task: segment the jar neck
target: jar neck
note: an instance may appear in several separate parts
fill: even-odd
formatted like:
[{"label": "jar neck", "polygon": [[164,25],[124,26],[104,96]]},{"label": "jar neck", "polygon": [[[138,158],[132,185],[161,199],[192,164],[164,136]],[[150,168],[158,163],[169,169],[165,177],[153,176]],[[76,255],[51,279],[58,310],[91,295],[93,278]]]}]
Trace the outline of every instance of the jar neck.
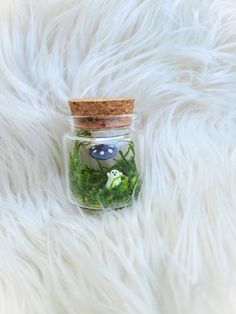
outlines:
[{"label": "jar neck", "polygon": [[107,137],[124,137],[130,135],[131,131],[131,128],[129,127],[118,128],[104,129],[85,129],[76,127],[72,128],[73,135],[79,137],[88,137],[97,138],[102,137],[100,138]]},{"label": "jar neck", "polygon": [[73,136],[81,137],[85,138],[90,137],[96,137],[100,138],[111,137],[121,137],[132,136],[136,131],[136,127],[137,115],[134,113],[131,114],[115,115],[76,116],[70,116],[69,121],[71,128]]}]

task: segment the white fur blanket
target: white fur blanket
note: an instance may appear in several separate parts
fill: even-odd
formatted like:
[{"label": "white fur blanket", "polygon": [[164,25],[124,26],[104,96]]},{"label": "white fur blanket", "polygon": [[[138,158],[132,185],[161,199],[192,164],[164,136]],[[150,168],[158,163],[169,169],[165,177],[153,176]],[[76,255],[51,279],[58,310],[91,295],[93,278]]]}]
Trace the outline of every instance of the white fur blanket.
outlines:
[{"label": "white fur blanket", "polygon": [[[235,295],[236,239],[236,0],[83,0],[0,0],[0,7],[0,215],[0,314],[90,314],[153,314],[236,313]],[[64,170],[61,139],[68,126],[62,116],[68,112],[67,98],[87,96],[132,96],[136,98],[136,110],[141,116],[141,129],[136,150],[144,182],[140,200],[127,209],[98,216],[85,215],[67,201],[64,185]]]}]

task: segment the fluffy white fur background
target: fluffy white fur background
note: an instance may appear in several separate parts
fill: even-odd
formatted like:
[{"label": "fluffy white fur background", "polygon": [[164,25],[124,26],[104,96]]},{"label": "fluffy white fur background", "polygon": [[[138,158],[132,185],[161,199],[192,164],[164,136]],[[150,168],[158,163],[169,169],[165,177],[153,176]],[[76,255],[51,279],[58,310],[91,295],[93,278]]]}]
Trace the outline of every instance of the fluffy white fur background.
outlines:
[{"label": "fluffy white fur background", "polygon": [[[0,195],[0,314],[98,314],[153,314],[236,313],[236,71],[236,0],[230,0],[63,0],[0,0]],[[137,158],[145,181],[140,199],[130,208],[97,216],[87,216],[67,202],[64,185],[62,147],[61,140],[68,127],[62,115],[68,114],[67,99],[76,96],[134,96],[141,119],[141,131],[137,143]]]}]

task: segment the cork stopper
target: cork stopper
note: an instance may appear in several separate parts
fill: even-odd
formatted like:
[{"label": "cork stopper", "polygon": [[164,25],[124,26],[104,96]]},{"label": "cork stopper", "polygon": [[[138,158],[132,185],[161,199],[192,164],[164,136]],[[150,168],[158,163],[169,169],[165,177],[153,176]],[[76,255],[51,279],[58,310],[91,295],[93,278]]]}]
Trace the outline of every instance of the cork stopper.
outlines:
[{"label": "cork stopper", "polygon": [[99,129],[116,128],[125,127],[130,125],[132,121],[132,116],[134,105],[135,98],[87,98],[85,99],[73,99],[69,100],[69,104],[71,112],[74,117],[73,123],[75,127],[87,129]]}]

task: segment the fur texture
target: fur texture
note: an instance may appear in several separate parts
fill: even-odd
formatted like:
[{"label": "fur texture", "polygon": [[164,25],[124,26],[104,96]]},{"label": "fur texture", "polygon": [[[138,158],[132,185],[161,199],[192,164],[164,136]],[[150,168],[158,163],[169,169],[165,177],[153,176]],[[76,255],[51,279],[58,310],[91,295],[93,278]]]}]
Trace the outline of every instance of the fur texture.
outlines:
[{"label": "fur texture", "polygon": [[[153,314],[236,313],[235,294],[236,238],[236,0],[78,0],[0,0],[0,93],[0,313],[5,314],[98,314]],[[136,145],[139,166],[144,179],[143,189],[139,200],[130,208],[97,216],[88,216],[70,204],[66,197],[64,184],[62,147],[61,140],[68,127],[63,115],[69,113],[67,99],[76,96],[135,96],[140,120],[140,132]]]}]

